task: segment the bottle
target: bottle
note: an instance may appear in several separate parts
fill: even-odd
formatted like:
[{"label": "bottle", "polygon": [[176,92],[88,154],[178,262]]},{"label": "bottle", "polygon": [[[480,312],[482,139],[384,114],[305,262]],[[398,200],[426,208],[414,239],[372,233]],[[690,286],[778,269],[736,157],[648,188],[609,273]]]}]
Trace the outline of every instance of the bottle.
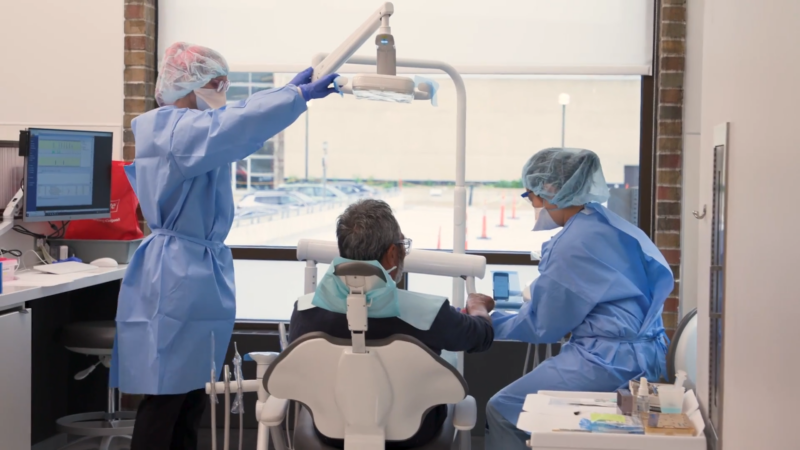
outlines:
[{"label": "bottle", "polygon": [[636,398],[636,416],[641,418],[643,414],[644,415],[648,415],[650,412],[650,407],[649,388],[647,379],[643,377],[641,380],[637,397]]}]

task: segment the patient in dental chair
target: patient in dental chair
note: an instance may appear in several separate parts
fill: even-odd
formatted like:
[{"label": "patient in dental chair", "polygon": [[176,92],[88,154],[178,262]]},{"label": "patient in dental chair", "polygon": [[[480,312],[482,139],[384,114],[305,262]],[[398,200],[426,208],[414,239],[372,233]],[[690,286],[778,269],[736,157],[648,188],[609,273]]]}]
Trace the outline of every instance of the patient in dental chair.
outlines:
[{"label": "patient in dental chair", "polygon": [[[412,336],[423,343],[434,352],[441,355],[442,350],[452,351],[481,352],[490,349],[494,338],[494,332],[489,314],[494,307],[494,299],[481,294],[470,294],[467,300],[467,306],[462,312],[451,306],[447,300],[431,296],[429,300],[422,296],[414,295],[415,308],[401,308],[400,314],[388,314],[384,317],[369,316],[366,340],[384,339],[396,334]],[[366,199],[349,206],[338,219],[336,231],[340,257],[350,260],[378,262],[397,283],[402,279],[404,258],[410,249],[411,240],[405,238],[388,204],[380,200]],[[337,338],[347,339],[351,336],[345,311],[336,311],[335,307],[321,303],[303,304],[295,303],[290,325],[290,342],[310,332],[322,332]],[[406,441],[388,442],[386,449],[401,449],[418,447],[430,441],[436,436],[447,416],[447,405],[440,405],[428,412],[415,436]],[[342,448],[344,442],[319,435],[326,445]],[[317,290],[325,289],[323,278]],[[380,303],[381,298],[374,298],[372,305]]]}]

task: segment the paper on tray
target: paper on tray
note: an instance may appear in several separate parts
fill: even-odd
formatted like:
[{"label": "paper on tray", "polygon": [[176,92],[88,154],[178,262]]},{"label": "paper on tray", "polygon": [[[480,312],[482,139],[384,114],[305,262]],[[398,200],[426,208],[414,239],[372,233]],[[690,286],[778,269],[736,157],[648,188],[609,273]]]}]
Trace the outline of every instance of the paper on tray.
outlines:
[{"label": "paper on tray", "polygon": [[605,412],[609,409],[616,409],[616,402],[610,400],[587,398],[574,398],[556,397],[540,394],[528,395],[523,406],[523,411],[534,412],[541,412],[545,411],[552,412],[557,412],[560,410],[572,412],[579,409],[583,411]]},{"label": "paper on tray", "polygon": [[539,432],[550,432],[557,429],[568,430],[580,430],[579,421],[584,417],[572,415],[558,415],[527,412],[522,412],[519,417],[517,424],[517,428],[530,433]]}]

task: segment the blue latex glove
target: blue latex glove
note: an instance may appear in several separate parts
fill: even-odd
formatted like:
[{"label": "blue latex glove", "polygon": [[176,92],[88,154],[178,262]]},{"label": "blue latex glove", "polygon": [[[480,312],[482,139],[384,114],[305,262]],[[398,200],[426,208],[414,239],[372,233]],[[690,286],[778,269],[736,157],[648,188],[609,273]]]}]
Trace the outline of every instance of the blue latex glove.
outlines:
[{"label": "blue latex glove", "polygon": [[310,67],[299,73],[291,80],[289,84],[298,87],[310,83],[313,72],[313,67]]},{"label": "blue latex glove", "polygon": [[324,98],[332,93],[336,92],[336,88],[331,86],[332,82],[340,75],[333,73],[335,74],[330,74],[314,82],[306,84],[300,85],[299,88],[302,94],[303,98],[307,101]]}]

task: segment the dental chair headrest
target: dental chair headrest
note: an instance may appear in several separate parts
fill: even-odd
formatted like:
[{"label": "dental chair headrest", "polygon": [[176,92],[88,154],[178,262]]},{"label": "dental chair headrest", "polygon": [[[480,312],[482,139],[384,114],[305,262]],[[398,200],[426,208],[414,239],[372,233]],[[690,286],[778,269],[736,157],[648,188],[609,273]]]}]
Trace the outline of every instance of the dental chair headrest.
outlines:
[{"label": "dental chair headrest", "polygon": [[334,271],[334,275],[342,277],[345,276],[361,276],[365,277],[376,276],[385,282],[386,280],[384,273],[379,267],[362,262],[355,261],[353,262],[348,262],[342,263],[336,266]]}]

